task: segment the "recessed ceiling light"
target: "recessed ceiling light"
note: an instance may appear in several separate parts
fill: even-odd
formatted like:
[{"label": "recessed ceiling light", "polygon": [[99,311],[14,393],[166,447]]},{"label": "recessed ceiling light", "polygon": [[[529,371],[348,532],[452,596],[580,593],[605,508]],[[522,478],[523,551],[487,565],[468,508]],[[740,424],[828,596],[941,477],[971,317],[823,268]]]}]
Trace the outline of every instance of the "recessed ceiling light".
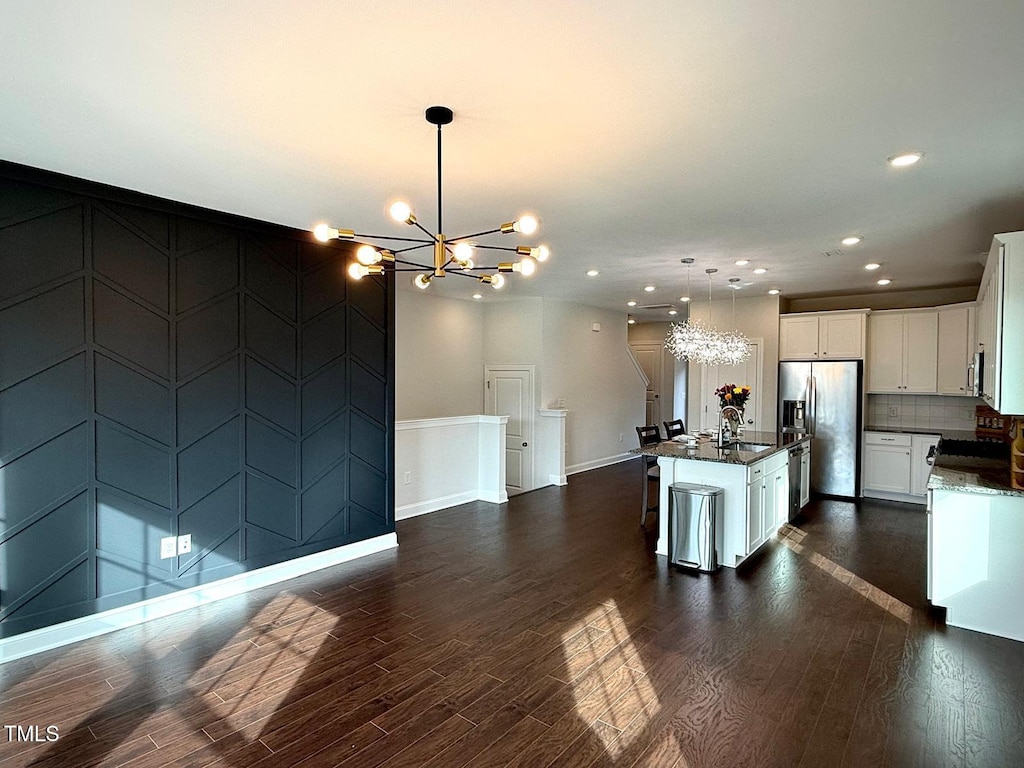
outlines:
[{"label": "recessed ceiling light", "polygon": [[691,300],[689,296],[682,296],[678,299],[682,302],[688,302]]},{"label": "recessed ceiling light", "polygon": [[763,274],[767,272],[767,268],[757,268],[753,270],[754,274]]},{"label": "recessed ceiling light", "polygon": [[627,302],[627,306],[631,307],[635,307],[637,305],[637,301],[631,300]]},{"label": "recessed ceiling light", "polygon": [[888,157],[887,162],[894,167],[907,167],[915,164],[923,158],[924,154],[923,152],[916,151],[914,152],[902,153]]},{"label": "recessed ceiling light", "polygon": [[678,314],[677,310],[673,309],[671,309],[667,312],[670,316],[674,316]]},{"label": "recessed ceiling light", "polygon": [[627,323],[631,325],[635,324],[636,322],[635,318],[631,315],[627,315]]},{"label": "recessed ceiling light", "polygon": [[473,294],[472,298],[476,300],[479,300],[483,298],[482,295],[483,294],[475,293],[477,294]]},{"label": "recessed ceiling light", "polygon": [[858,236],[849,236],[841,240],[841,245],[851,246],[856,245],[862,242],[862,238]]},{"label": "recessed ceiling light", "polygon": [[773,288],[768,291],[769,296],[770,295],[777,295],[781,292],[780,291],[779,289],[775,289]]},{"label": "recessed ceiling light", "polygon": [[591,269],[593,270],[588,270],[586,274],[590,277],[595,277],[599,275],[600,274],[598,270]]},{"label": "recessed ceiling light", "polygon": [[890,284],[891,284],[891,280],[887,278],[882,278],[877,281],[877,284],[882,286],[886,286]]},{"label": "recessed ceiling light", "polygon": [[878,263],[872,263],[864,264],[864,269],[870,271],[876,270],[882,266]]},{"label": "recessed ceiling light", "polygon": [[655,291],[656,287],[652,285],[649,285],[644,287],[644,291],[649,293]]},{"label": "recessed ceiling light", "polygon": [[740,266],[745,266],[749,264],[749,260],[744,259],[740,259],[740,260],[735,261],[735,265]]}]

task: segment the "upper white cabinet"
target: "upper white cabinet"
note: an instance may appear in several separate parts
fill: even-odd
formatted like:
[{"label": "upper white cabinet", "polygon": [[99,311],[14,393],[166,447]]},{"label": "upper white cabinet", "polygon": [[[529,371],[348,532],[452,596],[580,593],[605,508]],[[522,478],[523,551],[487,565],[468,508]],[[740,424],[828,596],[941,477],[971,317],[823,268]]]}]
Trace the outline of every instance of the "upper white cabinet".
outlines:
[{"label": "upper white cabinet", "polygon": [[938,394],[965,396],[971,396],[974,383],[975,319],[976,308],[974,304],[961,304],[940,307],[938,311],[937,388]]},{"label": "upper white cabinet", "polygon": [[1024,346],[1024,232],[996,234],[986,264],[978,299],[978,349],[984,353],[984,369],[981,373],[981,391],[983,399],[993,408],[1003,414],[1024,415],[1024,355],[1020,354]]},{"label": "upper white cabinet", "polygon": [[865,321],[867,310],[857,311],[804,313],[780,316],[780,360],[849,359],[860,359],[864,358],[865,338]]},{"label": "upper white cabinet", "polygon": [[890,311],[873,313],[868,322],[867,388],[868,393],[933,394],[937,391],[938,340],[938,311],[933,309],[900,312]]}]

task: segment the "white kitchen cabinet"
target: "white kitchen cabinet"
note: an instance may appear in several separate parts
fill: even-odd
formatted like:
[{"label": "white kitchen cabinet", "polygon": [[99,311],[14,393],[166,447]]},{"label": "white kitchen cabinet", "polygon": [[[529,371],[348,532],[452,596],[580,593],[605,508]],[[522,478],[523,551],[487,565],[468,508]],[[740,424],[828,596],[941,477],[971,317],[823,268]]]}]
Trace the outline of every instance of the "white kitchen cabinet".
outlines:
[{"label": "white kitchen cabinet", "polygon": [[805,449],[801,457],[800,476],[800,484],[801,492],[800,505],[801,509],[809,503],[810,499],[810,480],[811,458],[811,442],[805,443]]},{"label": "white kitchen cabinet", "polygon": [[996,235],[987,260],[979,294],[978,347],[985,354],[982,376],[982,397],[988,405],[1004,415],[1024,415],[1024,356],[1020,353],[1024,345],[1024,231]]},{"label": "white kitchen cabinet", "polygon": [[847,359],[860,359],[864,358],[865,336],[865,321],[867,310],[856,311],[809,313],[802,313],[780,316],[780,360]]},{"label": "white kitchen cabinet", "polygon": [[757,549],[765,540],[763,529],[763,519],[765,503],[765,478],[760,476],[749,484],[747,489],[746,546],[746,553],[749,554]]},{"label": "white kitchen cabinet", "polygon": [[961,304],[942,307],[938,308],[937,381],[937,394],[970,396],[973,383],[974,350],[976,345],[974,328],[976,308],[974,304]]},{"label": "white kitchen cabinet", "polygon": [[868,322],[867,391],[871,393],[932,394],[936,393],[938,350],[938,311],[934,309],[899,312],[885,312],[873,313]]},{"label": "white kitchen cabinet", "polygon": [[[887,498],[886,494],[896,494],[909,495],[911,479],[911,460],[912,440],[911,435],[875,432],[864,432],[863,475],[862,479],[863,495],[883,498]],[[881,492],[881,497],[875,492]]]},{"label": "white kitchen cabinet", "polygon": [[913,434],[911,438],[911,470],[910,491],[911,495],[925,497],[927,493],[927,483],[931,468],[928,459],[929,452],[936,446],[941,438],[940,435],[923,435]]}]

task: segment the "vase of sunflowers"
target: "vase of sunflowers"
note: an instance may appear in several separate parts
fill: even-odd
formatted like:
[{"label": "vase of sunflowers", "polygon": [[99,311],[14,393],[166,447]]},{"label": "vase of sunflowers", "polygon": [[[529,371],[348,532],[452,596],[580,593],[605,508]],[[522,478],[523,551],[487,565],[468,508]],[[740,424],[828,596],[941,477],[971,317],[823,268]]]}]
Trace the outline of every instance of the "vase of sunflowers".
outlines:
[{"label": "vase of sunflowers", "polygon": [[732,413],[727,414],[727,418],[730,422],[733,434],[739,431],[744,423],[744,412],[745,406],[751,395],[751,388],[746,385],[724,384],[714,391],[719,400],[721,409],[727,406],[734,406],[739,412],[739,417]]}]

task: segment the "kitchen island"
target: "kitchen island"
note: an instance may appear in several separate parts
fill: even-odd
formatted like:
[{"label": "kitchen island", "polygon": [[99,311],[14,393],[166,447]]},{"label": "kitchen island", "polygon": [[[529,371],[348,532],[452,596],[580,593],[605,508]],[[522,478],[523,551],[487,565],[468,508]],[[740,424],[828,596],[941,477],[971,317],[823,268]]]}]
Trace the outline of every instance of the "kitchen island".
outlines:
[{"label": "kitchen island", "polygon": [[1024,641],[1024,600],[1021,596],[1024,572],[1024,491],[1011,487],[1009,460],[943,454],[941,442],[928,483],[928,558],[927,595],[932,604],[946,608],[946,624]]},{"label": "kitchen island", "polygon": [[789,499],[789,449],[811,439],[806,435],[747,432],[740,443],[719,450],[711,440],[701,441],[696,448],[688,448],[684,443],[668,441],[635,452],[657,456],[660,469],[659,502],[659,535],[656,553],[669,556],[669,488],[674,483],[687,483],[721,487],[724,492],[718,521],[717,550],[720,564],[734,568],[756,551],[788,519]]}]

